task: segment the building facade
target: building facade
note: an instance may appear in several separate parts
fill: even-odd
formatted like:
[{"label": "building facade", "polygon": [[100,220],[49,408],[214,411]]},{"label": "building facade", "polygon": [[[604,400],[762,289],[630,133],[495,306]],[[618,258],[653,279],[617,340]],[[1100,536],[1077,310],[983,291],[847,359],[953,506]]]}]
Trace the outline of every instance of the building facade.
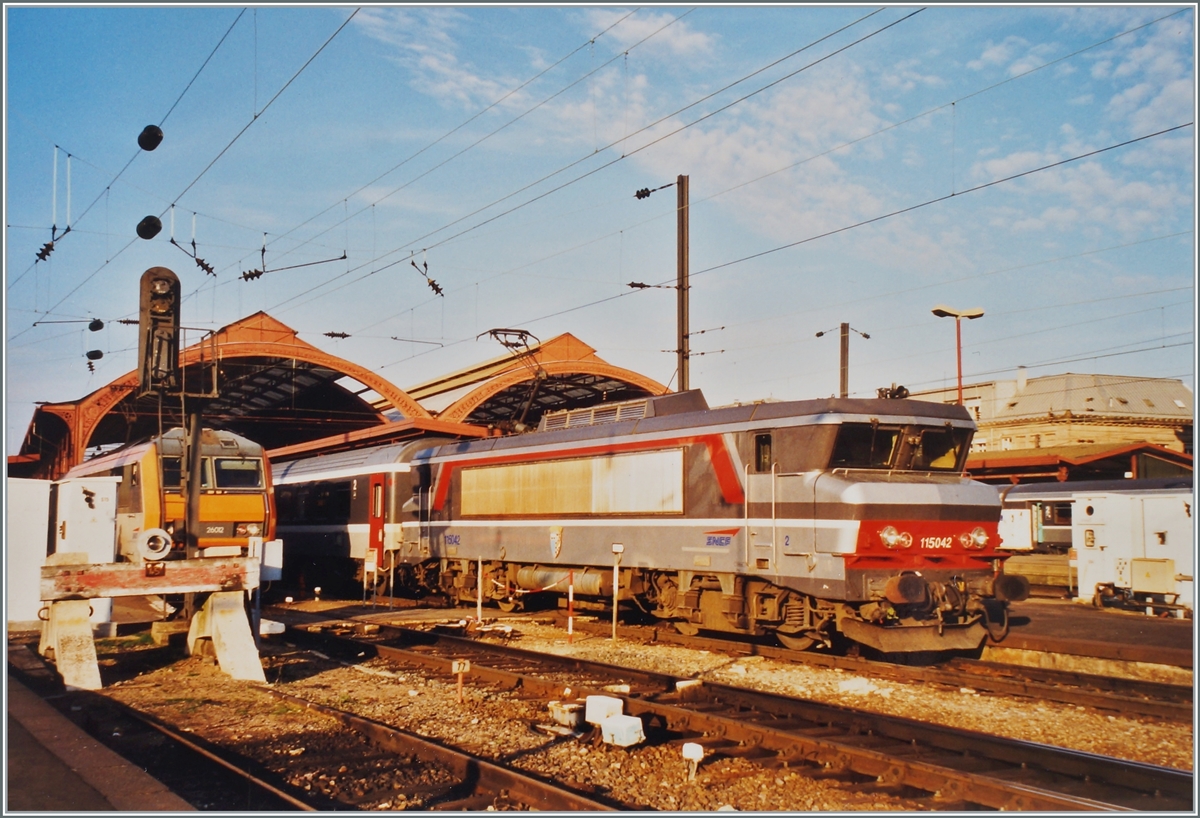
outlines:
[{"label": "building facade", "polygon": [[[979,425],[972,448],[973,453],[1044,449],[1086,445],[1119,445],[1144,442],[1191,455],[1193,451],[1194,402],[1192,393],[1181,380],[1069,373],[1031,378],[1019,367],[1016,378],[963,385],[963,403]],[[957,402],[957,387],[911,393],[911,399],[945,403]]]}]

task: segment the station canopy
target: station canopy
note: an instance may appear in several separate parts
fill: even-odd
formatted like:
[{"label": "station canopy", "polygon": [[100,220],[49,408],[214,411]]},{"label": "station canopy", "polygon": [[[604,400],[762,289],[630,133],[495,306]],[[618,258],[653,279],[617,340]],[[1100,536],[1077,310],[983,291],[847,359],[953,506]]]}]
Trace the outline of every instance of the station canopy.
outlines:
[{"label": "station canopy", "polygon": [[180,352],[182,380],[192,397],[138,395],[138,372],[131,372],[77,401],[42,404],[36,409],[19,454],[9,457],[9,476],[55,479],[90,456],[145,439],[184,423],[190,401],[203,400],[205,425],[225,429],[260,443],[274,456],[287,457],[431,435],[473,437],[534,429],[543,412],[666,393],[666,387],[634,372],[608,364],[595,355],[595,350],[568,334],[534,345],[522,345],[495,359],[405,390],[366,368],[323,351],[299,339],[295,331],[261,311],[225,327]]}]

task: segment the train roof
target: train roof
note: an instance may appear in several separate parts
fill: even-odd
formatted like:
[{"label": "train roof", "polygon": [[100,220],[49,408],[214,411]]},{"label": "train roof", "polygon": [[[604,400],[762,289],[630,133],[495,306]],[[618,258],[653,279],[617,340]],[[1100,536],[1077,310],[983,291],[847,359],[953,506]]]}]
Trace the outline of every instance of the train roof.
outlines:
[{"label": "train roof", "polygon": [[996,486],[1005,502],[1021,502],[1045,498],[1067,498],[1076,493],[1118,491],[1126,492],[1135,491],[1193,490],[1193,476],[1175,476],[1177,477],[1140,479],[1120,479],[1054,482],[1020,484],[1013,486]]},{"label": "train roof", "polygon": [[437,446],[451,440],[447,438],[427,438],[382,446],[365,448],[315,456],[272,465],[273,484],[304,482],[313,479],[395,470],[405,470],[412,454],[417,451]]},{"label": "train roof", "polygon": [[[67,479],[110,471],[140,460],[156,439],[124,445],[120,448],[86,460],[69,470],[61,479]],[[202,432],[201,445],[205,447],[219,447],[233,456],[261,456],[263,451],[260,445],[232,432],[205,428]],[[166,432],[159,438],[161,454],[168,456],[183,456],[185,430],[179,426]]]},{"label": "train roof", "polygon": [[[878,419],[893,423],[951,422],[974,426],[970,413],[962,406],[903,399],[863,399],[831,398],[801,401],[758,403],[709,409],[699,389],[685,392],[544,415],[537,432],[475,441],[454,442],[439,448],[438,454],[494,451],[538,445],[655,433],[696,428],[752,426],[759,424],[775,426],[839,422],[846,419]],[[794,424],[780,423],[792,419]]]}]

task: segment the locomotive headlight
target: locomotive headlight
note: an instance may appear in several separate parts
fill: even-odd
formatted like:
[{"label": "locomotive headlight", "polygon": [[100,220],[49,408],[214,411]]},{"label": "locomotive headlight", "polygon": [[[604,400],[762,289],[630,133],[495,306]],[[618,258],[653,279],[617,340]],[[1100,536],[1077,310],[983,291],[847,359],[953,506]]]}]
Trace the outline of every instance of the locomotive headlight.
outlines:
[{"label": "locomotive headlight", "polygon": [[977,527],[969,533],[961,534],[960,541],[964,547],[977,550],[985,547],[989,539],[987,532],[981,527]]},{"label": "locomotive headlight", "polygon": [[912,536],[907,532],[900,532],[893,526],[888,525],[878,533],[884,546],[890,549],[903,548],[909,548],[912,544]]},{"label": "locomotive headlight", "polygon": [[260,523],[238,523],[235,528],[235,536],[241,537],[250,536],[258,536],[262,531]]}]

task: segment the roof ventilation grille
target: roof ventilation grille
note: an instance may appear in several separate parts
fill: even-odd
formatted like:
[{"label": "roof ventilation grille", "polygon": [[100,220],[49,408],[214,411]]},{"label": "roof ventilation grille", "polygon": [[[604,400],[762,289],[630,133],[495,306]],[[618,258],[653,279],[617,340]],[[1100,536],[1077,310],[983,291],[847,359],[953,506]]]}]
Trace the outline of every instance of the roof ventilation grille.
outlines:
[{"label": "roof ventilation grille", "polygon": [[606,403],[588,408],[547,412],[542,416],[538,431],[545,431],[586,426],[591,426],[622,421],[637,420],[648,416],[648,399],[642,399],[618,403]]}]

